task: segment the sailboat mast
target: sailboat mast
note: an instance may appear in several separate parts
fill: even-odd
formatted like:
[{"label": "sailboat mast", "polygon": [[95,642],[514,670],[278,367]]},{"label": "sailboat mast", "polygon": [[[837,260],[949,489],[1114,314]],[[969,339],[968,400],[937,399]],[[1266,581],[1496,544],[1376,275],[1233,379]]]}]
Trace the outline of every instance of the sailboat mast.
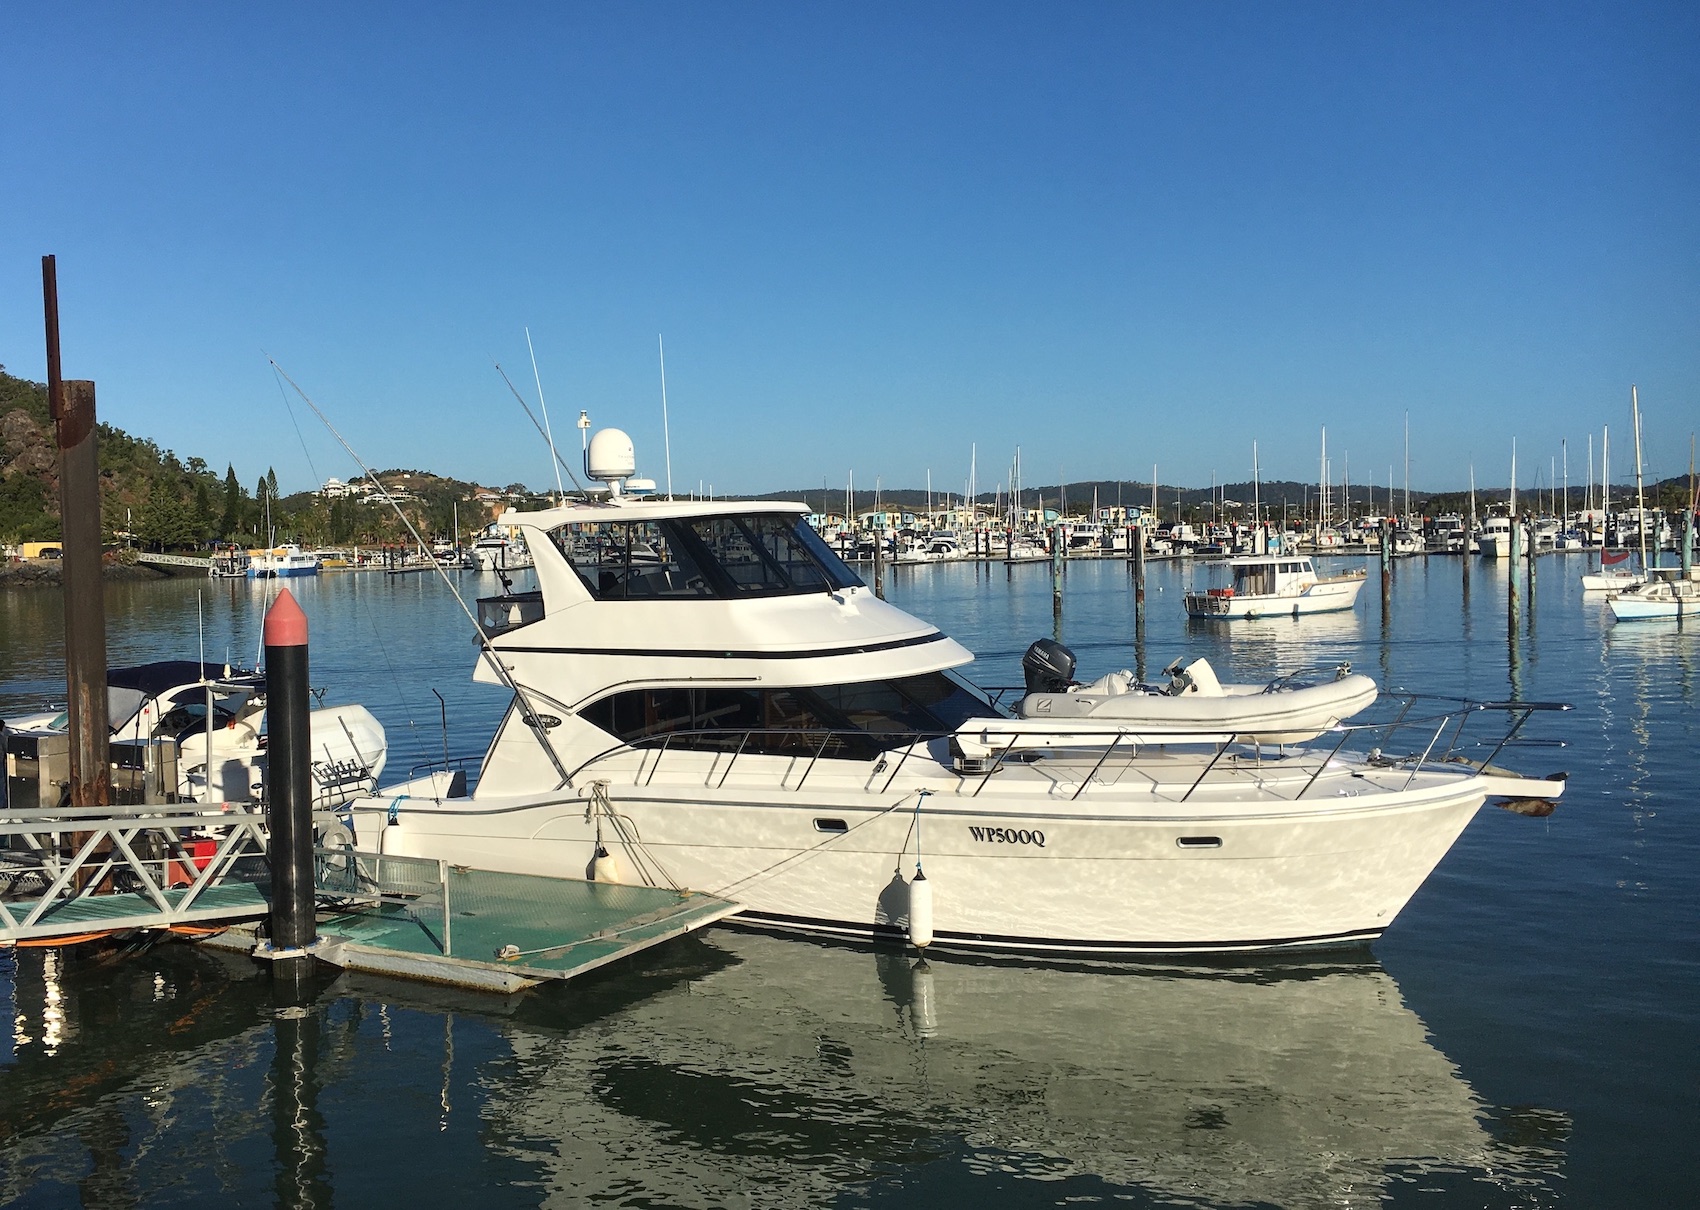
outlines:
[{"label": "sailboat mast", "polygon": [[1601,510],[1605,520],[1609,521],[1610,509],[1609,484],[1609,426],[1603,426],[1602,441]]},{"label": "sailboat mast", "polygon": [[1323,425],[1321,433],[1321,449],[1319,461],[1319,509],[1317,531],[1317,540],[1319,545],[1322,527],[1327,524],[1328,502],[1328,466],[1326,436],[1326,427]]},{"label": "sailboat mast", "polygon": [[968,498],[967,502],[971,526],[977,523],[977,443],[971,443],[971,451],[970,470],[968,484]]},{"label": "sailboat mast", "polygon": [[1253,448],[1254,466],[1253,464],[1254,482],[1253,528],[1260,524],[1260,474],[1258,460],[1258,442],[1254,439]]},{"label": "sailboat mast", "polygon": [[1636,387],[1632,383],[1632,420],[1634,431],[1636,460],[1637,522],[1641,568],[1644,576],[1647,569],[1646,530],[1646,520],[1644,500],[1641,424],[1638,409],[1638,397]]}]

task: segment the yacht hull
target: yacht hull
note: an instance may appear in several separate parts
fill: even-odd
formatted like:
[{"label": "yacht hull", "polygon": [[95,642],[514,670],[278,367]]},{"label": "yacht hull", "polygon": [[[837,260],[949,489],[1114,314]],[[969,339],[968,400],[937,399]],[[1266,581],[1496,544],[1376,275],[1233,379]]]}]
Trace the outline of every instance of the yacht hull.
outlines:
[{"label": "yacht hull", "polygon": [[1448,775],[1421,792],[1388,788],[1356,799],[1318,794],[1317,802],[1177,801],[1186,786],[1090,807],[1065,795],[1038,800],[998,792],[929,795],[918,812],[914,792],[756,794],[744,789],[609,783],[613,814],[602,819],[572,792],[548,804],[523,799],[402,801],[391,817],[392,796],[355,804],[359,848],[525,873],[582,878],[600,837],[634,882],[640,879],[719,894],[742,903],[747,922],[795,931],[868,939],[903,939],[908,931],[908,879],[919,861],[934,892],[935,945],[950,949],[1111,957],[1150,953],[1252,950],[1368,942],[1385,929],[1449,849],[1485,799],[1487,778]]},{"label": "yacht hull", "polygon": [[1187,593],[1186,608],[1190,617],[1208,620],[1254,620],[1272,617],[1295,617],[1312,614],[1351,610],[1366,580],[1362,575],[1315,582],[1306,592],[1296,594],[1238,595],[1230,597],[1212,596],[1202,593]]},{"label": "yacht hull", "polygon": [[1605,572],[1585,573],[1580,577],[1583,590],[1597,592],[1621,592],[1647,582],[1644,574],[1630,571],[1622,572]]},{"label": "yacht hull", "polygon": [[1649,595],[1637,593],[1613,594],[1607,598],[1608,607],[1615,621],[1645,621],[1670,620],[1700,616],[1700,594],[1671,594]]}]

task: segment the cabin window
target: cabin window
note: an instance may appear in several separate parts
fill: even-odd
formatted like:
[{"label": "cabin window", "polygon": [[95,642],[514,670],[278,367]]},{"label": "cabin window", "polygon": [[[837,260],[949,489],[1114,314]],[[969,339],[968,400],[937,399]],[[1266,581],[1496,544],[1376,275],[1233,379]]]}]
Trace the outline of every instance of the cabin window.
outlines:
[{"label": "cabin window", "polygon": [[716,594],[691,551],[681,547],[663,525],[653,522],[574,523],[552,532],[552,537],[591,594],[601,600],[655,599],[665,597],[704,597]]},{"label": "cabin window", "polygon": [[1240,566],[1235,568],[1235,591],[1243,595],[1269,595],[1275,592],[1275,577],[1274,564],[1256,564],[1247,566]]},{"label": "cabin window", "polygon": [[969,717],[996,716],[996,709],[941,672],[895,680],[838,686],[767,689],[745,688],[657,688],[620,691],[581,710],[581,717],[617,738],[638,746],[710,751],[738,751],[752,754],[821,756],[865,760],[919,737],[947,733]]},{"label": "cabin window", "polygon": [[604,600],[733,598],[814,593],[856,586],[863,583],[800,517],[777,513],[635,521],[580,522],[559,527],[550,535],[594,598]]},{"label": "cabin window", "polygon": [[826,568],[798,536],[799,520],[780,515],[756,515],[740,517],[694,518],[687,524],[720,568],[735,595],[765,595],[821,591],[844,586],[834,584]]}]

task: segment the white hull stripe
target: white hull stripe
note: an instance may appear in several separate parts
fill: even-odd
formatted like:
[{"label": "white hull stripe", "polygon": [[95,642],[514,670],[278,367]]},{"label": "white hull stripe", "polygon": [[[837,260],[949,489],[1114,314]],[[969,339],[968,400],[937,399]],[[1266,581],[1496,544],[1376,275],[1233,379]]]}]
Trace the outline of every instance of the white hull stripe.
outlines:
[{"label": "white hull stripe", "polygon": [[946,640],[946,636],[935,630],[927,634],[903,639],[870,644],[821,649],[781,650],[724,650],[596,647],[590,648],[520,646],[496,643],[496,649],[505,652],[554,655],[580,655],[613,657],[747,659],[794,659],[819,658],[872,653],[926,644]]}]

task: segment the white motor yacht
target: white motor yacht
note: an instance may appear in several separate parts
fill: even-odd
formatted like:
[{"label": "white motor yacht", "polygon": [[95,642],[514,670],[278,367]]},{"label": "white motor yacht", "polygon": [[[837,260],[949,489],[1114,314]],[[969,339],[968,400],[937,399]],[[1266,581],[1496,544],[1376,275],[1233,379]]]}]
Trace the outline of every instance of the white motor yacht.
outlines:
[{"label": "white motor yacht", "polygon": [[1429,527],[1431,540],[1437,549],[1455,553],[1466,551],[1470,538],[1463,517],[1456,513],[1447,513],[1435,517]]},{"label": "white motor yacht", "polygon": [[1218,582],[1185,594],[1184,603],[1189,617],[1212,620],[1251,620],[1270,617],[1288,617],[1352,609],[1367,576],[1360,566],[1337,576],[1320,576],[1311,557],[1292,555],[1256,555],[1217,561],[1206,566],[1207,577]]},{"label": "white motor yacht", "polygon": [[[1092,717],[1055,721],[1014,717],[962,674],[973,655],[938,629],[876,597],[807,525],[805,503],[632,499],[620,487],[633,470],[630,439],[611,429],[591,439],[586,470],[610,488],[606,499],[505,516],[529,541],[539,588],[479,601],[483,649],[475,677],[514,694],[468,794],[438,773],[351,803],[357,848],[498,870],[702,890],[738,901],[745,923],[860,939],[904,940],[962,950],[1102,956],[1362,943],[1385,930],[1489,796],[1507,796],[1528,813],[1549,813],[1562,780],[1522,777],[1492,765],[1504,742],[1469,759],[1461,722],[1490,715],[1481,703],[1438,719],[1405,702],[1400,731],[1334,724],[1311,746],[1265,741],[1292,722]],[[1067,692],[1067,671],[1028,661],[1029,692]],[[1502,704],[1516,729],[1540,706]],[[629,558],[640,542],[660,556],[653,562]]]},{"label": "white motor yacht", "polygon": [[286,543],[276,547],[249,551],[245,573],[248,578],[259,579],[286,578],[316,575],[320,572],[320,560],[317,555],[303,550],[298,544]]},{"label": "white motor yacht", "polygon": [[468,569],[483,572],[493,572],[524,569],[532,566],[532,557],[524,538],[498,523],[491,523],[476,539],[465,555],[465,565]]},{"label": "white motor yacht", "polygon": [[[1501,559],[1511,557],[1513,522],[1511,517],[1498,513],[1485,519],[1477,536],[1478,551],[1485,558]],[[1520,536],[1523,555],[1528,553],[1526,526]]]}]

